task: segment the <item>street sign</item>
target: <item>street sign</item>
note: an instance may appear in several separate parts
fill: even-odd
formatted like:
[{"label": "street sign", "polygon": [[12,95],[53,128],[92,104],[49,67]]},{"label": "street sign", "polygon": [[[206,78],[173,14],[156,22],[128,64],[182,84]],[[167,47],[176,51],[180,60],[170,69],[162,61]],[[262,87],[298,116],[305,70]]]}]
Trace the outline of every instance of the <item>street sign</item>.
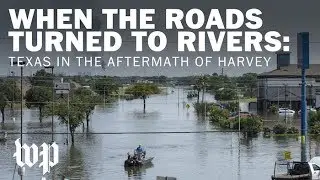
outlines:
[{"label": "street sign", "polygon": [[292,159],[291,156],[291,152],[287,151],[285,151],[284,154],[284,159],[287,160],[291,160]]},{"label": "street sign", "polygon": [[301,32],[303,33],[298,33],[297,40],[298,40],[297,47],[298,68],[310,69],[309,68],[309,33],[307,32]]},{"label": "street sign", "polygon": [[55,83],[55,88],[56,94],[68,94],[70,90],[70,83]]}]

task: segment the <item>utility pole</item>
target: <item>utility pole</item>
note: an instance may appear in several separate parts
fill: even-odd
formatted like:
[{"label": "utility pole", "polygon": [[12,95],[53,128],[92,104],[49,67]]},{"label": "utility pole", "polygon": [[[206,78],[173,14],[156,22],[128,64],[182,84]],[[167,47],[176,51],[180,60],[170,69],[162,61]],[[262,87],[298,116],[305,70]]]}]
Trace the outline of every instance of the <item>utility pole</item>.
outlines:
[{"label": "utility pole", "polygon": [[[285,108],[288,108],[287,105],[287,84],[284,84],[285,90]],[[285,111],[285,120],[287,124],[287,109]]]},{"label": "utility pole", "polygon": [[[25,61],[15,61],[17,62],[13,62],[13,65],[21,66],[20,84],[21,91],[21,95],[20,112],[21,119],[20,126],[21,126],[20,129],[20,142],[22,146],[23,144],[23,139],[22,141],[23,137],[23,65],[27,64],[26,63]],[[20,179],[23,180],[23,177],[24,171],[23,167],[19,167],[21,168],[19,173],[20,175]],[[21,159],[23,156],[23,151],[21,151]]]},{"label": "utility pole", "polygon": [[53,72],[54,66],[49,66],[45,67],[47,69],[51,69],[52,85],[52,98],[51,109],[52,113],[51,118],[51,132],[52,130],[51,143],[55,142],[54,141],[54,134],[53,136],[54,132],[53,134],[54,130],[54,96],[55,92],[54,87],[54,74]]},{"label": "utility pole", "polygon": [[298,46],[297,44],[298,50],[297,48],[298,56],[298,67],[301,68],[301,79],[302,83],[301,90],[301,149],[301,161],[305,162],[307,161],[306,148],[307,125],[306,102],[306,71],[309,67],[309,33],[307,32],[300,32],[302,33],[298,33],[297,40],[298,38]]},{"label": "utility pole", "polygon": [[104,108],[106,105],[106,99],[105,88],[105,84],[104,86]]},{"label": "utility pole", "polygon": [[238,127],[239,139],[240,141],[240,137],[241,125],[241,113],[240,98],[240,93],[237,85],[237,89],[238,103],[238,115],[239,113],[238,120]]},{"label": "utility pole", "polygon": [[[23,135],[23,66],[21,66],[21,81],[20,79],[21,87],[21,100],[20,109],[21,113],[20,111],[21,121],[21,131],[20,129],[21,133],[20,137],[21,139],[21,145],[23,145],[22,141]],[[23,173],[22,171],[20,175],[21,179],[22,180],[23,180]],[[23,157],[23,153],[21,150],[21,157]]]}]

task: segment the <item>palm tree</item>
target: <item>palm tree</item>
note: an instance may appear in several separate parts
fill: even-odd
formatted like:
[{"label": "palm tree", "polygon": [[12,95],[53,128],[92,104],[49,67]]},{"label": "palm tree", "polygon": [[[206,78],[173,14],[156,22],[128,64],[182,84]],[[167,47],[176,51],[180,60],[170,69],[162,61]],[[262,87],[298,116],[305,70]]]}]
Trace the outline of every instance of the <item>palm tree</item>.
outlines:
[{"label": "palm tree", "polygon": [[146,100],[148,96],[152,94],[156,94],[160,93],[160,89],[155,85],[154,84],[142,83],[138,83],[133,86],[127,89],[126,92],[129,94],[133,94],[133,96],[137,98],[137,97],[141,97],[142,100],[143,98],[143,110],[145,114],[146,106]]},{"label": "palm tree", "polygon": [[199,96],[201,89],[201,87],[197,84],[193,86],[193,90],[197,91],[197,103],[199,103]]},{"label": "palm tree", "polygon": [[199,104],[199,95],[201,90],[202,92],[202,104],[204,101],[204,95],[207,84],[208,78],[206,76],[202,76],[198,78],[196,82],[196,85],[194,87],[195,91],[196,89],[198,93],[197,99],[198,97],[197,101]]}]

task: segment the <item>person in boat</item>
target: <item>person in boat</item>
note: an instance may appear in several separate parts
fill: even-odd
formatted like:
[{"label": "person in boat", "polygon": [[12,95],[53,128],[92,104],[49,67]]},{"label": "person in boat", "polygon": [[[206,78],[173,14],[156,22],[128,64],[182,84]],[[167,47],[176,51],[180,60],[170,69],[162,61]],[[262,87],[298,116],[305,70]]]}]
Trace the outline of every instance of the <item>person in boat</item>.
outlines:
[{"label": "person in boat", "polygon": [[136,153],[138,157],[138,160],[141,160],[145,155],[145,153],[144,148],[143,150],[141,143],[136,149]]},{"label": "person in boat", "polygon": [[129,161],[131,158],[131,156],[129,152],[127,153],[128,159]]}]

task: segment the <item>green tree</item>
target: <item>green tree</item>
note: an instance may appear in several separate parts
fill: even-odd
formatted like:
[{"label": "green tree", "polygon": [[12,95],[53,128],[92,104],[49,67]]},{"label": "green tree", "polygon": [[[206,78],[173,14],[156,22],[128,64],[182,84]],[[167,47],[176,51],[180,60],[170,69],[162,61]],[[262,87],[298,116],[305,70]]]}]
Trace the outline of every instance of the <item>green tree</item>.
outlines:
[{"label": "green tree", "polygon": [[203,76],[197,77],[195,79],[195,83],[192,90],[197,91],[197,103],[199,103],[200,99],[200,93],[202,90],[202,104],[204,101],[204,94],[206,90],[206,88],[208,84],[208,76],[207,75]]},{"label": "green tree", "polygon": [[105,77],[100,77],[95,79],[91,81],[91,86],[95,92],[106,97],[110,95],[114,92],[118,90],[119,89],[119,85],[116,83],[109,77],[103,76]]},{"label": "green tree", "polygon": [[[81,97],[77,96],[73,96],[69,101],[69,105],[68,106],[68,101],[65,99],[61,99],[56,102],[55,105],[53,114],[58,117],[61,122],[62,123],[68,125],[68,119],[69,121],[69,129],[71,136],[72,144],[75,142],[74,137],[74,135],[76,128],[80,126],[83,122],[85,118],[85,108],[86,108],[82,101]],[[50,116],[51,113],[46,114]],[[49,111],[50,113],[50,107],[49,109],[48,107]]]},{"label": "green tree", "polygon": [[[205,90],[207,86],[207,82],[208,80],[207,76],[202,76],[200,77],[199,77],[196,84],[198,84],[195,86],[198,86],[202,92],[202,104],[204,101],[204,96]],[[198,98],[199,100],[199,97]]]},{"label": "green tree", "polygon": [[2,115],[2,123],[4,123],[5,119],[5,112],[4,114],[5,108],[7,107],[9,100],[12,108],[14,99],[18,99],[21,93],[20,89],[18,88],[15,80],[11,79],[7,79],[5,80],[1,80],[0,83],[0,108]]},{"label": "green tree", "polygon": [[197,92],[197,103],[199,103],[200,97],[201,86],[198,84],[196,84],[193,86],[193,90]]},{"label": "green tree", "polygon": [[239,85],[239,86],[244,88],[244,95],[251,98],[255,96],[255,90],[257,87],[257,81],[258,83],[257,76],[259,76],[255,73],[247,73],[237,78],[237,82]]},{"label": "green tree", "polygon": [[[240,130],[248,135],[255,135],[261,131],[263,127],[263,123],[261,118],[258,116],[248,116],[250,117],[242,118],[240,120]],[[234,124],[233,129],[238,129],[239,127],[239,121],[238,121]]]},{"label": "green tree", "polygon": [[27,90],[26,94],[24,98],[26,100],[26,104],[27,108],[34,108],[34,107],[39,109],[39,118],[40,122],[42,122],[43,114],[44,107],[52,100],[51,97],[52,90],[50,87],[46,87],[34,86],[33,87],[28,90]]},{"label": "green tree", "polygon": [[237,101],[233,101],[229,103],[228,103],[226,107],[226,109],[230,111],[231,112],[238,112],[239,108],[239,103]]},{"label": "green tree", "polygon": [[139,98],[143,99],[144,109],[143,107],[145,113],[146,105],[146,100],[149,95],[155,94],[159,94],[160,92],[160,90],[158,86],[154,84],[148,83],[137,83],[132,86],[127,88],[126,91],[127,94],[132,94],[135,98]]},{"label": "green tree", "polygon": [[4,94],[6,97],[7,101],[10,101],[10,108],[13,109],[13,106],[14,102],[20,100],[21,96],[21,91],[17,84],[16,80],[12,79],[8,79],[4,81],[4,85],[3,90]]},{"label": "green tree", "polygon": [[231,124],[231,121],[229,119],[229,111],[225,109],[221,109],[221,108],[217,106],[213,106],[210,112],[210,121],[218,125],[219,127],[224,128],[230,128]]},{"label": "green tree", "polygon": [[231,79],[227,76],[219,75],[220,76],[215,75],[208,77],[208,90],[210,90],[214,93],[219,90],[223,88],[229,88],[233,89],[234,88],[235,90],[235,83],[233,83]]},{"label": "green tree", "polygon": [[44,69],[42,69],[38,71],[31,77],[30,76],[30,81],[31,85],[36,86],[40,86],[53,87],[52,81],[52,77],[53,78],[51,73],[46,72],[46,70]]},{"label": "green tree", "polygon": [[221,108],[217,106],[213,106],[211,110],[210,111],[210,120],[214,122],[218,122],[222,120],[224,121],[228,119],[229,115],[229,114],[228,110],[224,109],[221,109]]},{"label": "green tree", "polygon": [[99,103],[101,98],[100,98],[96,95],[89,89],[87,88],[82,88],[84,87],[80,88],[79,88],[74,91],[74,96],[80,97],[82,101],[83,109],[84,107],[85,116],[87,127],[89,127],[90,116],[91,116],[94,110],[96,105]]},{"label": "green tree", "polygon": [[5,120],[5,116],[4,112],[7,105],[8,105],[6,97],[4,93],[2,92],[0,92],[0,108],[2,116],[2,122],[3,124]]},{"label": "green tree", "polygon": [[310,118],[308,124],[310,129],[310,133],[313,134],[320,134],[320,111],[316,111],[318,112],[312,112],[309,114]]},{"label": "green tree", "polygon": [[235,89],[228,88],[224,88],[226,89],[223,89],[216,91],[215,95],[215,99],[217,100],[224,101],[231,100],[235,100],[237,96],[237,93]]}]

